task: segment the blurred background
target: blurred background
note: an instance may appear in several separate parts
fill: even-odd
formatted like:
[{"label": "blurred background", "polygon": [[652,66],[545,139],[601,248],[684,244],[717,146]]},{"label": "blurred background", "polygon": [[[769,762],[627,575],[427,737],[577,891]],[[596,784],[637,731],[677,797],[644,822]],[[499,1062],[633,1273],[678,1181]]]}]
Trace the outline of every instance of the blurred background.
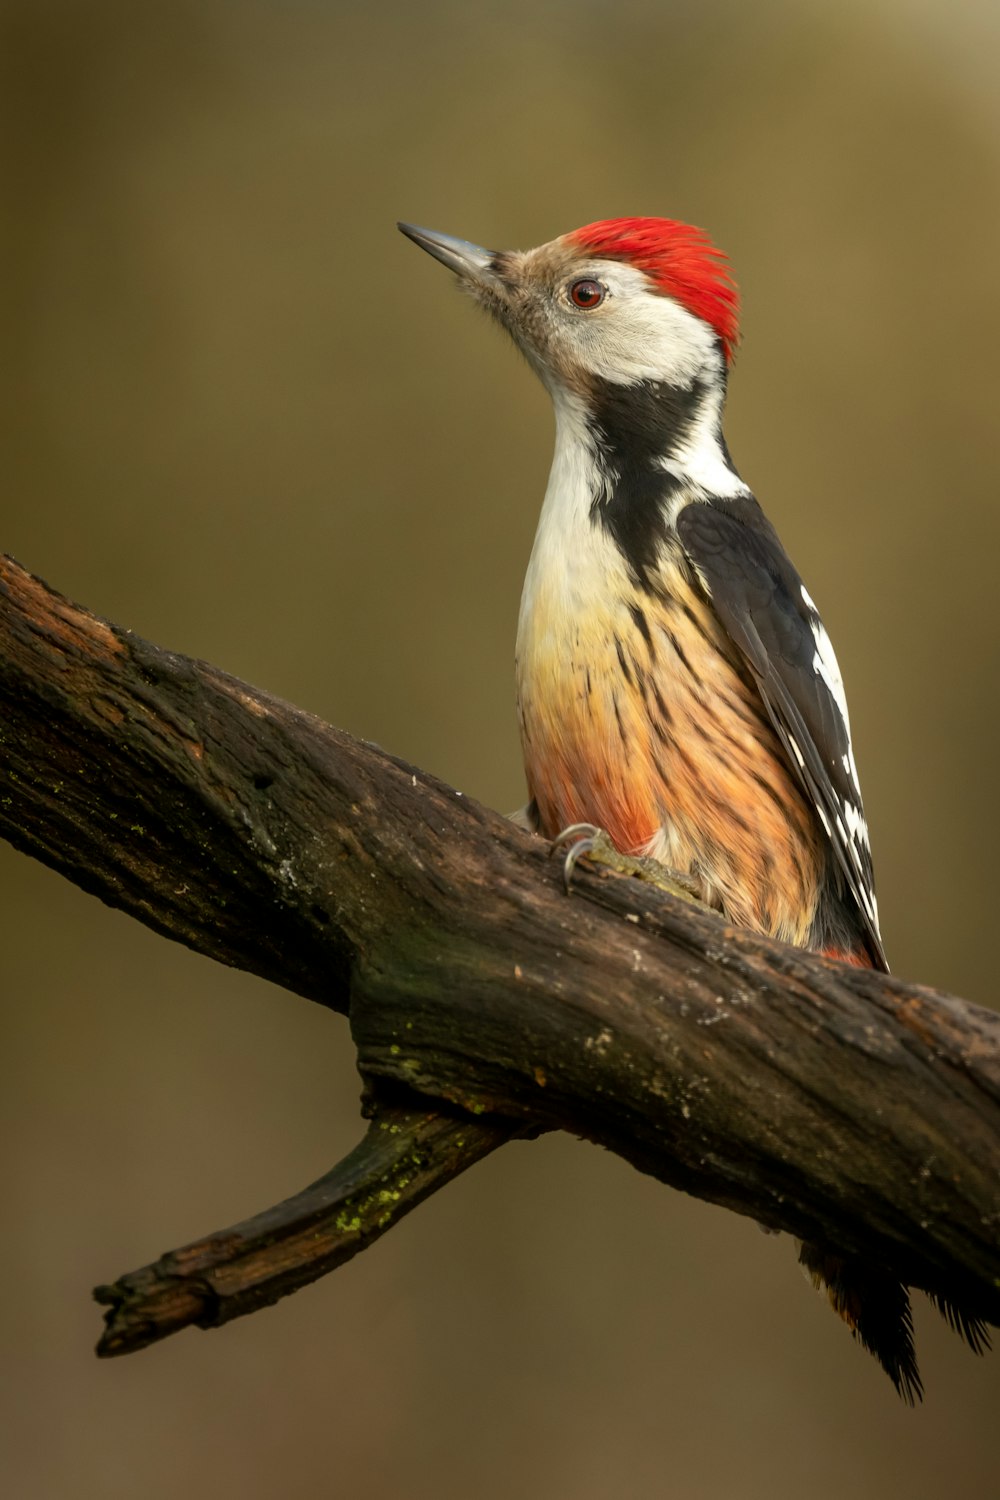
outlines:
[{"label": "blurred background", "polygon": [[[731,389],[729,443],[821,604],[847,678],[891,958],[900,973],[991,1004],[995,982],[1000,474],[996,435],[1000,236],[1000,12],[992,1],[847,0],[838,7],[780,0],[555,0],[499,4],[203,0],[4,0],[0,12],[0,147],[4,160],[0,453],[4,549],[76,600],[167,647],[206,658],[404,756],[505,811],[522,800],[511,678],[516,610],[553,438],[547,398],[505,342],[393,226],[399,216],[496,247],[532,245],[599,216],[664,213],[706,226],[731,256],[745,296],[744,343]],[[347,1496],[354,1500],[577,1500],[994,1496],[1000,1487],[995,1441],[1000,1355],[978,1362],[922,1303],[915,1310],[927,1405],[910,1413],[797,1272],[792,1243],[644,1179],[616,1159],[565,1137],[506,1149],[426,1206],[366,1256],[271,1311],[116,1362],[97,1363],[91,1286],[281,1198],[325,1171],[357,1139],[357,1083],[346,1024],[317,1008],[170,945],[1,845],[3,1233],[0,1243],[0,1484],[14,1500]]]}]

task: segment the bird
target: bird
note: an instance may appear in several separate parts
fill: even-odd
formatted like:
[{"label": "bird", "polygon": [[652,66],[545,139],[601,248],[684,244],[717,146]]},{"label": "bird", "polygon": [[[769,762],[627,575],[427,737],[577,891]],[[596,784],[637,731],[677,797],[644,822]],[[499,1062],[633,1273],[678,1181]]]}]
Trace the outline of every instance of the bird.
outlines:
[{"label": "bird", "polygon": [[[549,392],[555,412],[555,451],[522,593],[516,644],[517,707],[529,801],[518,821],[550,840],[585,832],[588,853],[603,836],[626,859],[655,862],[731,923],[850,964],[886,971],[870,847],[841,671],[816,604],[749,486],[735,467],[722,430],[727,387],[739,338],[739,294],[727,259],[700,228],[662,217],[599,220],[526,251],[491,249],[402,222],[401,232],[457,275],[461,286],[506,330]],[[908,1290],[888,1268],[804,1243],[799,1257],[806,1272],[911,1405],[922,1397]],[[943,1295],[932,1300],[975,1351],[989,1347],[985,1322]]]}]

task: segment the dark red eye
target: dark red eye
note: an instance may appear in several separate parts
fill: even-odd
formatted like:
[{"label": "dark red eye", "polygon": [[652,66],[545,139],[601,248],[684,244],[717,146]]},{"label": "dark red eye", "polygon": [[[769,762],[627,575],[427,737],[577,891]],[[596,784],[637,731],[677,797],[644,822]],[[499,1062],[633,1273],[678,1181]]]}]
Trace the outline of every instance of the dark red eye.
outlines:
[{"label": "dark red eye", "polygon": [[569,291],[570,298],[574,305],[580,309],[589,310],[598,306],[605,299],[606,289],[599,281],[592,279],[581,279],[571,285]]}]

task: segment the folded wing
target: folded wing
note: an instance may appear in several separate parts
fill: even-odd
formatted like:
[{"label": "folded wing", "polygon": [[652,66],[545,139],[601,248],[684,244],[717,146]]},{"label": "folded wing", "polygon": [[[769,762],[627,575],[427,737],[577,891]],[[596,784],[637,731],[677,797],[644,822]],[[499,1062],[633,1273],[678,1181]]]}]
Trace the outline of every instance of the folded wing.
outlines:
[{"label": "folded wing", "polygon": [[856,904],[872,959],[879,967],[888,968],[880,935],[869,839],[852,748],[848,714],[840,674],[830,640],[811,599],[774,530],[752,496],[692,502],[682,509],[676,520],[677,535],[692,568],[720,620],[749,667],[781,743],[828,836],[848,891]]}]

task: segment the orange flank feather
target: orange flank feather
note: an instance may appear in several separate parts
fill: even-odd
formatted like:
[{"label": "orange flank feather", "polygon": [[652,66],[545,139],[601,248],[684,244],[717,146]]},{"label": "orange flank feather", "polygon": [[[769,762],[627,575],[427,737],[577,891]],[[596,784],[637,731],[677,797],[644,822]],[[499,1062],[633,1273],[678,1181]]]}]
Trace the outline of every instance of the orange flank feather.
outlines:
[{"label": "orange flank feather", "polygon": [[671,868],[698,878],[705,897],[732,921],[799,945],[807,944],[819,897],[826,855],[814,813],[802,797],[755,686],[745,676],[709,605],[691,589],[673,578],[670,596],[627,593],[613,614],[597,607],[572,625],[542,599],[537,600],[519,658],[520,709],[527,778],[543,834],[552,837],[576,821],[602,826],[623,853],[649,853]]},{"label": "orange flank feather", "polygon": [[820,949],[822,956],[859,967],[872,968],[873,964],[870,955],[862,948],[848,951],[834,947]]}]

